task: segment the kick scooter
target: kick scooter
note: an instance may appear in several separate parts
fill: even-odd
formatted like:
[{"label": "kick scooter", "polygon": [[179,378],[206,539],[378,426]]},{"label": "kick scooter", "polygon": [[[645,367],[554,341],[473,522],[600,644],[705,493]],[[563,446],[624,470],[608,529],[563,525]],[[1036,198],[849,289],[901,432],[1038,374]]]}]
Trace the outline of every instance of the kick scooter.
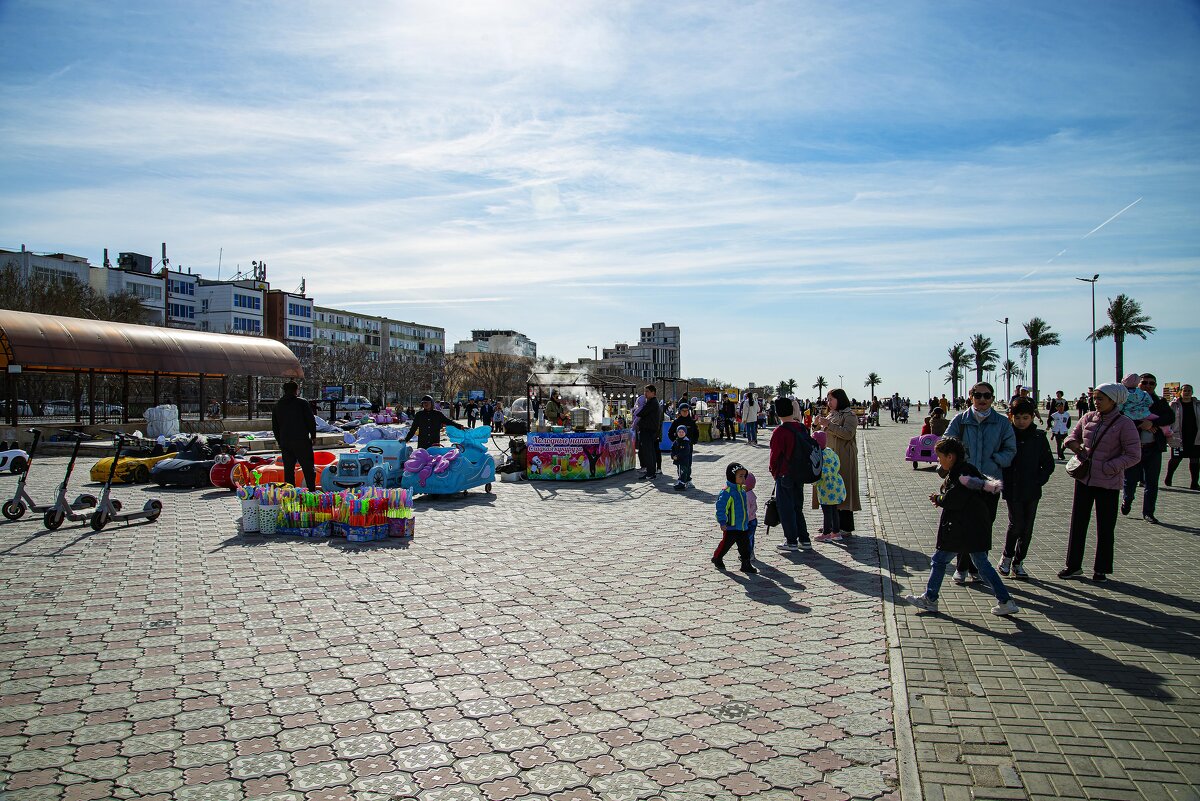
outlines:
[{"label": "kick scooter", "polygon": [[[33,441],[28,453],[29,457],[28,464],[18,480],[16,491],[12,499],[4,503],[0,513],[10,521],[19,520],[28,509],[36,514],[41,514],[57,507],[58,503],[47,505],[36,505],[26,489],[26,482],[33,465],[36,450],[42,434],[41,429],[34,428],[28,430],[33,436]],[[82,494],[68,508],[72,511],[96,506],[97,500],[92,495]],[[59,501],[65,499],[65,486],[70,477],[79,448],[79,440],[76,440],[75,448],[68,466],[66,479],[60,487]]]},{"label": "kick scooter", "polygon": [[82,441],[90,438],[87,434],[63,429],[62,434],[74,440],[74,445],[64,478],[58,489],[54,504],[45,510],[43,518],[43,526],[49,530],[55,530],[61,526],[64,521],[79,522],[87,521],[90,516],[90,510],[97,506],[97,499],[89,494],[81,494],[74,503],[67,502],[67,491]]},{"label": "kick scooter", "polygon": [[147,501],[142,509],[128,512],[121,512],[122,505],[119,500],[111,499],[110,492],[123,445],[130,437],[122,432],[103,430],[101,431],[114,437],[115,453],[97,506],[90,519],[90,526],[95,531],[100,531],[110,522],[116,521],[127,522],[143,518],[150,522],[154,522],[160,516],[162,509],[161,501],[154,499]]}]

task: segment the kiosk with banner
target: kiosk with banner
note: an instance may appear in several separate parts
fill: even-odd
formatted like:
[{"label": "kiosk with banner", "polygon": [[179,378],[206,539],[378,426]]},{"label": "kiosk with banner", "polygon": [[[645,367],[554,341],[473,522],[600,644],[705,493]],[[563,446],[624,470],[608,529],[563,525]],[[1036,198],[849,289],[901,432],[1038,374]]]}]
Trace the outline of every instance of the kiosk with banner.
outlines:
[{"label": "kiosk with banner", "polygon": [[590,480],[608,477],[633,469],[635,465],[635,452],[633,432],[627,429],[622,430],[550,433],[531,433],[527,435],[527,479],[532,480]]},{"label": "kiosk with banner", "polygon": [[[626,380],[582,373],[566,374],[533,374],[528,382],[525,409],[527,423],[525,475],[530,480],[594,480],[616,475],[636,467],[636,453],[633,431],[622,427],[623,413],[613,413],[633,403],[636,397],[634,385]],[[542,407],[551,391],[559,391],[562,403],[569,408],[570,426],[551,425],[534,417],[532,409]]]}]

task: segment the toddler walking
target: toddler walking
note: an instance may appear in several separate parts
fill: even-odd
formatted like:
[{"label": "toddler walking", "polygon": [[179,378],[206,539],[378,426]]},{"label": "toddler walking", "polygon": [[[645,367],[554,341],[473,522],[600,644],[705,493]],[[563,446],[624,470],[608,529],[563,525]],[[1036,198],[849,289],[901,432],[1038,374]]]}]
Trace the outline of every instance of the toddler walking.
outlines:
[{"label": "toddler walking", "polygon": [[687,426],[681,425],[676,428],[676,437],[671,448],[671,458],[677,468],[677,480],[674,486],[675,491],[684,491],[691,482],[691,473],[693,453],[693,444],[688,436]]},{"label": "toddler walking", "polygon": [[754,474],[747,469],[745,483],[745,487],[747,499],[747,507],[749,520],[748,525],[748,537],[749,541],[751,558],[753,558],[755,547],[755,535],[758,524],[757,513],[757,499],[755,491],[756,481]]},{"label": "toddler walking", "polygon": [[814,538],[821,542],[841,542],[839,505],[847,499],[846,485],[840,474],[840,459],[832,448],[827,447],[827,432],[818,430],[812,436],[822,451],[821,477],[814,486],[814,505],[819,505],[823,515],[823,523],[820,534]]},{"label": "toddler walking", "polygon": [[715,504],[717,521],[723,533],[722,539],[711,560],[718,570],[723,571],[727,569],[723,560],[724,555],[736,544],[741,564],[741,571],[752,575],[758,572],[752,564],[752,556],[749,538],[749,510],[745,487],[747,469],[739,463],[733,462],[726,469],[727,484],[718,496]]},{"label": "toddler walking", "polygon": [[962,441],[952,436],[938,440],[935,450],[940,467],[947,474],[940,491],[929,496],[930,501],[942,510],[937,536],[936,549],[931,559],[931,570],[925,593],[919,596],[907,595],[904,600],[921,610],[937,612],[940,587],[948,565],[961,552],[968,553],[981,576],[994,590],[998,603],[990,610],[997,615],[1009,615],[1020,611],[987,557],[991,546],[991,515],[983,497],[983,492],[998,493],[1001,488],[1001,481],[986,478],[979,470],[966,461],[966,453]]}]

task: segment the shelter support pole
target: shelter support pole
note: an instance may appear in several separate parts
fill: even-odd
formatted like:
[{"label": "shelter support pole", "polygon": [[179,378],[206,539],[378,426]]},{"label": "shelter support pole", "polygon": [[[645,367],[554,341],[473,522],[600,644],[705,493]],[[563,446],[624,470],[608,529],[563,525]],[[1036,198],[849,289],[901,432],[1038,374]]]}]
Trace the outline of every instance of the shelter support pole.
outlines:
[{"label": "shelter support pole", "polygon": [[153,406],[159,406],[160,390],[160,377],[158,371],[155,371],[152,379],[152,384]]},{"label": "shelter support pole", "polygon": [[96,422],[95,415],[96,410],[95,391],[95,369],[88,369],[88,387],[89,415],[89,425],[95,426]]},{"label": "shelter support pole", "polygon": [[247,418],[247,420],[252,420],[254,416],[253,376],[247,374],[246,379]]},{"label": "shelter support pole", "polygon": [[221,380],[221,406],[222,416],[227,415],[227,410],[229,401],[228,392],[228,376],[222,375]]},{"label": "shelter support pole", "polygon": [[80,371],[73,371],[74,383],[74,422],[79,425],[82,421],[82,397],[81,378]]},{"label": "shelter support pole", "polygon": [[3,382],[2,386],[3,388],[2,395],[8,404],[4,418],[6,423],[12,426],[16,426],[16,394],[13,387],[13,382],[10,378],[8,373],[4,372],[0,376]]},{"label": "shelter support pole", "polygon": [[121,420],[123,424],[129,423],[129,375],[127,371],[122,371],[121,403],[122,409]]},{"label": "shelter support pole", "polygon": [[206,408],[205,403],[205,377],[204,373],[199,373],[198,398],[198,403],[199,419],[202,423],[205,419]]},{"label": "shelter support pole", "polygon": [[175,403],[178,407],[180,415],[181,421],[183,417],[183,410],[184,408],[182,394],[181,377],[177,375],[175,377]]}]

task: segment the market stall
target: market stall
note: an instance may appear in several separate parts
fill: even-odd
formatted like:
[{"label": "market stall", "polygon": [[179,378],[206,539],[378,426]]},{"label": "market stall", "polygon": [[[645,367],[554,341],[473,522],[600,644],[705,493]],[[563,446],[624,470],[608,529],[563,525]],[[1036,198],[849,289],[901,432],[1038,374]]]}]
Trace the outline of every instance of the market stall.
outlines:
[{"label": "market stall", "polygon": [[[619,474],[635,467],[636,455],[633,431],[625,427],[627,410],[636,398],[636,386],[626,380],[582,373],[560,374],[534,374],[527,385],[526,419],[529,432],[526,436],[526,477],[530,480],[594,480]],[[558,415],[556,419],[546,420],[547,404]]]}]

